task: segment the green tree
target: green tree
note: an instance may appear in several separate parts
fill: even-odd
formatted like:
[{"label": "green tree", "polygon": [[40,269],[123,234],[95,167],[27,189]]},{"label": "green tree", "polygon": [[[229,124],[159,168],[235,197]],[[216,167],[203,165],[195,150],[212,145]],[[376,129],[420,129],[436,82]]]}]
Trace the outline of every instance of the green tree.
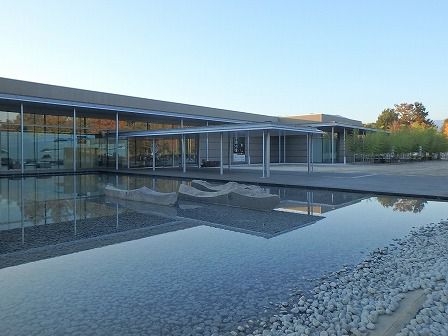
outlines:
[{"label": "green tree", "polygon": [[385,108],[378,117],[376,123],[376,127],[382,129],[386,130],[390,130],[393,126],[398,120],[398,113],[394,110],[396,109],[389,108]]},{"label": "green tree", "polygon": [[351,135],[347,136],[346,141],[346,143],[347,149],[355,155],[363,152],[363,141],[362,137],[359,133],[359,129],[355,129]]},{"label": "green tree", "polygon": [[389,134],[382,132],[372,132],[365,135],[364,142],[365,150],[367,154],[375,155],[384,154],[391,152],[391,145],[390,138]]}]

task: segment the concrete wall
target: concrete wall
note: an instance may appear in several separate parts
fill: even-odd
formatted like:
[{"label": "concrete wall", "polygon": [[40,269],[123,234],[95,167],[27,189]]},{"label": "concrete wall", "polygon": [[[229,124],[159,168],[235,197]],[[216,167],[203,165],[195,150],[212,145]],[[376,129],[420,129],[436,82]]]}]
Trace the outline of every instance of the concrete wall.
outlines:
[{"label": "concrete wall", "polygon": [[[286,163],[303,163],[307,162],[307,158],[306,135],[290,135],[286,137]],[[261,164],[263,159],[262,153],[263,147],[262,140],[262,136],[258,135],[256,136],[250,135],[250,145],[248,146],[246,141],[246,164],[248,161],[248,148],[249,150],[251,164]],[[280,138],[276,135],[270,137],[270,147],[271,145],[270,155],[271,163],[279,163],[279,140],[280,142],[280,162],[283,162],[283,147],[284,143],[283,136]],[[220,134],[212,133],[208,135],[209,139],[208,142],[209,152],[208,159],[211,161],[220,161]],[[199,141],[199,151],[200,161],[205,160],[207,153],[206,149],[207,135],[201,134]],[[223,135],[223,161],[224,165],[228,165],[229,153],[229,143],[228,136],[225,132]],[[315,158],[321,157],[321,147],[317,138],[316,141],[315,152],[316,150]],[[239,164],[241,163],[236,163],[232,162],[232,164]]]},{"label": "concrete wall", "polygon": [[[209,151],[208,160],[213,161],[220,161],[220,134],[216,133],[209,133],[208,136]],[[200,163],[202,160],[206,160],[207,154],[207,149],[206,144],[207,140],[207,135],[201,133],[199,143],[199,151]],[[223,135],[223,163],[228,165],[229,147],[229,143],[228,138],[226,132]]]},{"label": "concrete wall", "polygon": [[286,141],[286,163],[303,163],[307,162],[307,144],[305,135],[290,135],[292,136],[287,136]]}]

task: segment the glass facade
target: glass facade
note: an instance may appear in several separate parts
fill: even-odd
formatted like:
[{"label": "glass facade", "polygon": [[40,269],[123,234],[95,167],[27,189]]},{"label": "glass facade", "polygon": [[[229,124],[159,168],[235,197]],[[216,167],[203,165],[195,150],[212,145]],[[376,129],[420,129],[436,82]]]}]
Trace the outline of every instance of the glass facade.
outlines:
[{"label": "glass facade", "polygon": [[21,138],[20,115],[20,107],[16,106],[0,105],[0,170],[21,170]]},{"label": "glass facade", "polygon": [[[23,156],[23,170],[28,171],[35,171],[52,169],[57,170],[89,169],[102,168],[115,168],[118,156],[118,168],[152,167],[154,156],[156,167],[177,167],[181,165],[181,136],[164,137],[155,139],[153,147],[153,139],[146,137],[136,137],[128,139],[119,138],[117,149],[115,136],[116,132],[116,112],[111,111],[84,109],[75,109],[68,107],[58,107],[23,103],[23,154],[22,156],[21,106],[18,102],[14,104],[0,104],[0,170],[21,170]],[[173,128],[205,126],[206,121],[192,121],[179,118],[162,118],[149,115],[133,115],[120,113],[118,120],[119,132],[138,131]],[[198,164],[198,135],[187,135],[185,144],[187,164]]]},{"label": "glass facade", "polygon": [[[22,144],[20,103],[13,104],[0,104],[0,170],[22,170],[22,156],[24,171],[52,170],[74,170],[74,161],[77,169],[115,168],[118,155],[118,168],[152,167],[154,155],[156,167],[177,167],[181,165],[181,140],[179,136],[156,138],[154,148],[152,138],[144,137],[138,137],[127,139],[119,139],[117,149],[115,140],[116,128],[116,113],[112,111],[77,109],[74,123],[74,108],[60,107],[32,104],[23,104],[23,157],[21,152]],[[120,114],[118,126],[120,132],[175,128],[204,126],[206,121],[183,121],[179,118],[162,119],[147,115],[140,115]],[[198,164],[198,135],[188,135],[185,140],[186,158],[187,164]],[[77,134],[73,133],[74,126]]]},{"label": "glass facade", "polygon": [[[100,117],[91,112],[81,111],[76,113],[76,163],[78,169],[93,168],[115,168],[115,163],[116,159],[115,150],[116,145],[115,142],[116,122],[114,113],[105,113]],[[126,150],[119,146],[118,150],[122,152]]]},{"label": "glass facade", "polygon": [[[125,113],[119,112],[117,125],[117,112],[109,110],[100,110],[68,107],[33,103],[23,103],[23,134],[21,130],[21,103],[0,103],[0,170],[30,171],[49,170],[77,170],[103,168],[151,168],[155,162],[155,167],[180,167],[182,160],[182,147],[181,136],[169,136],[156,138],[142,137],[120,138],[117,143],[115,135],[118,127],[119,132],[144,131],[161,129],[197,127],[218,124],[218,122],[212,122],[151,115]],[[230,159],[232,163],[249,163],[249,153],[256,163],[258,157],[261,163],[261,138],[253,137],[250,153],[246,133],[233,133],[225,142],[225,161]],[[330,163],[343,161],[343,146],[340,133],[334,132],[333,155],[332,150],[331,132],[327,129],[323,136],[315,139],[313,144],[314,162]],[[199,165],[199,135],[185,135],[185,156],[187,165]],[[215,139],[210,141],[208,135],[204,135],[207,139],[201,146],[208,149],[202,153],[204,160],[209,154],[209,146],[216,157],[219,146]],[[302,149],[300,144],[285,155],[294,157]],[[287,138],[286,145],[290,144]]]},{"label": "glass facade", "polygon": [[[317,141],[314,143],[321,147],[321,156],[320,154],[321,161],[316,160],[315,162],[332,163],[332,132],[325,132],[320,141]],[[333,148],[333,162],[339,162],[340,158],[339,152],[340,150],[340,137],[337,132],[334,133]],[[320,149],[316,146],[315,149],[319,150]]]},{"label": "glass facade", "polygon": [[24,146],[24,170],[34,170],[39,168],[52,169],[63,169],[72,166],[73,155],[69,156],[68,153],[72,153],[73,143],[73,116],[71,110],[58,110],[39,108],[29,108],[24,111],[24,132],[23,136]]},{"label": "glass facade", "polygon": [[[128,151],[127,155],[124,155],[123,159],[127,159],[127,165],[129,168],[138,167],[152,167],[154,155],[155,159],[155,163],[156,167],[176,167],[181,165],[181,138],[178,136],[172,137],[155,138],[154,142],[154,149],[152,138],[142,137],[131,138],[126,140]],[[181,123],[180,119],[174,119],[168,122],[159,120],[149,121],[144,121],[120,119],[119,127],[121,131],[137,131],[189,127],[196,127],[202,124],[198,122],[185,122]],[[186,137],[185,147],[186,149],[186,160],[187,164],[198,164],[198,137],[195,135],[190,135]]]}]

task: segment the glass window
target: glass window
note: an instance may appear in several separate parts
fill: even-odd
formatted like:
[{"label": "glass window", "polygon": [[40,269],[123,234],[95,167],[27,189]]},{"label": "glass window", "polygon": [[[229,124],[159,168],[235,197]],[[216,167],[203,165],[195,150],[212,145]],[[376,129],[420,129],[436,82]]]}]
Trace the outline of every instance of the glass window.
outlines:
[{"label": "glass window", "polygon": [[20,122],[20,105],[12,106],[0,105],[0,170],[21,170],[21,145]]},{"label": "glass window", "polygon": [[73,120],[72,111],[68,109],[59,109],[30,106],[24,105],[24,166],[25,170],[45,169],[72,169],[73,147]]}]

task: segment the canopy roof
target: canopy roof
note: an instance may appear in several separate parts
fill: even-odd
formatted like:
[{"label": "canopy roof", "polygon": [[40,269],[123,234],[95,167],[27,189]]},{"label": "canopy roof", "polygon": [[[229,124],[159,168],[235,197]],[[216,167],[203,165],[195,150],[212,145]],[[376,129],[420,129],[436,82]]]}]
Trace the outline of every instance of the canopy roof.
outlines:
[{"label": "canopy roof", "polygon": [[302,125],[305,126],[322,128],[333,127],[338,128],[355,129],[367,131],[377,132],[382,130],[378,129],[355,125],[345,123],[337,122],[313,122],[311,123],[307,123]]},{"label": "canopy roof", "polygon": [[271,123],[247,123],[245,124],[229,124],[198,127],[191,127],[167,129],[150,130],[142,131],[120,132],[118,136],[123,138],[138,137],[156,137],[180,135],[197,134],[234,132],[257,131],[277,131],[277,132],[285,135],[292,134],[323,134],[324,132],[319,130],[316,128],[306,126],[302,127]]}]

